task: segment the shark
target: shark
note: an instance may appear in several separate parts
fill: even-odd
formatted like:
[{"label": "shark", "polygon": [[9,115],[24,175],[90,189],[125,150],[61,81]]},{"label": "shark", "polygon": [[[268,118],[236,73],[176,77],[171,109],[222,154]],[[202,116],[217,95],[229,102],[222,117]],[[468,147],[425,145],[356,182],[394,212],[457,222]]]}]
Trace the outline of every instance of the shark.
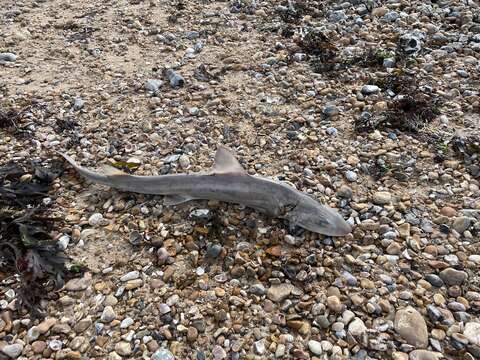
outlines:
[{"label": "shark", "polygon": [[63,153],[58,152],[80,175],[90,181],[123,191],[164,196],[164,205],[177,205],[195,200],[214,200],[222,202],[239,204],[254,209],[271,217],[286,219],[292,224],[313,232],[329,236],[344,236],[352,232],[352,227],[336,210],[319,202],[309,195],[284,182],[256,175],[249,175],[229,149],[223,145],[219,145],[216,150],[214,163],[210,171],[205,172],[170,174],[155,176],[141,176],[129,174],[109,165],[102,165],[103,172],[99,173],[80,166],[69,156]]}]

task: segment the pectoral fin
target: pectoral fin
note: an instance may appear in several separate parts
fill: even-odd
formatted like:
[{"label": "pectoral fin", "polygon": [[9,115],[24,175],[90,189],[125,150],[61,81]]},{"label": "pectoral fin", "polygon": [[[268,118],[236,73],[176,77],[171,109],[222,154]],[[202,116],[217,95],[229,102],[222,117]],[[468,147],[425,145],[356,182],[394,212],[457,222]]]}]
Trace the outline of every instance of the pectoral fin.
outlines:
[{"label": "pectoral fin", "polygon": [[238,173],[245,174],[246,172],[235,157],[227,148],[222,145],[219,145],[216,152],[215,157],[215,161],[210,173],[215,174]]},{"label": "pectoral fin", "polygon": [[183,195],[166,195],[163,202],[165,206],[177,205],[188,202],[194,200],[192,197]]},{"label": "pectoral fin", "polygon": [[123,171],[112,166],[107,164],[101,164],[100,167],[101,167],[104,174],[108,176],[129,175],[124,172]]}]

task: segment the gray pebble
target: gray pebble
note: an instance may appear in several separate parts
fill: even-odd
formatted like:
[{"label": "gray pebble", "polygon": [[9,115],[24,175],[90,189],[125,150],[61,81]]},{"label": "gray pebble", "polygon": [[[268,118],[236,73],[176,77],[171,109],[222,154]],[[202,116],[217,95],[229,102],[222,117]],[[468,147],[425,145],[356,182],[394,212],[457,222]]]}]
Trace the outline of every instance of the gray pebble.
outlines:
[{"label": "gray pebble", "polygon": [[158,91],[163,84],[163,81],[155,79],[148,79],[145,85],[145,89],[148,91],[155,93],[158,92]]},{"label": "gray pebble", "polygon": [[15,62],[17,58],[17,56],[15,54],[6,52],[8,53],[0,53],[0,62]]},{"label": "gray pebble", "polygon": [[140,274],[139,271],[135,271],[137,270],[133,271],[132,271],[125,274],[120,278],[120,281],[125,282],[131,280],[133,280],[139,278]]},{"label": "gray pebble", "polygon": [[329,127],[326,129],[326,133],[329,135],[334,136],[338,135],[338,130],[334,127]]},{"label": "gray pebble", "polygon": [[351,171],[347,171],[345,174],[347,180],[351,182],[353,182],[357,181],[358,177],[358,176],[355,172]]},{"label": "gray pebble", "polygon": [[73,106],[73,110],[77,111],[82,109],[84,106],[85,102],[82,98],[78,97],[77,97],[74,102]]},{"label": "gray pebble", "polygon": [[2,352],[9,357],[13,359],[14,359],[18,358],[21,354],[23,350],[23,345],[16,343],[15,344],[7,345],[2,348]]},{"label": "gray pebble", "polygon": [[159,349],[152,354],[151,359],[152,360],[175,360],[175,358],[173,354],[167,349],[161,348],[163,349]]},{"label": "gray pebble", "polygon": [[375,94],[379,92],[380,92],[380,88],[378,86],[374,85],[364,85],[361,90],[361,93],[364,95],[370,95]]},{"label": "gray pebble", "polygon": [[108,323],[112,321],[116,318],[116,314],[112,307],[113,306],[106,306],[103,311],[101,316],[100,320],[105,323]]}]

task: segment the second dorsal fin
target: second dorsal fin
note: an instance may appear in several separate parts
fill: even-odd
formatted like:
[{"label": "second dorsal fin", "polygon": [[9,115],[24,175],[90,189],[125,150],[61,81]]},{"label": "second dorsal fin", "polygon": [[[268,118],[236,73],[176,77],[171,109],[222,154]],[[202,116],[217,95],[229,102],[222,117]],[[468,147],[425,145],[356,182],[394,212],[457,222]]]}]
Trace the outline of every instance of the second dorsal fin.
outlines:
[{"label": "second dorsal fin", "polygon": [[244,169],[228,148],[222,145],[218,145],[217,150],[215,156],[215,161],[213,166],[211,170],[211,174],[239,173],[244,174],[247,172]]}]

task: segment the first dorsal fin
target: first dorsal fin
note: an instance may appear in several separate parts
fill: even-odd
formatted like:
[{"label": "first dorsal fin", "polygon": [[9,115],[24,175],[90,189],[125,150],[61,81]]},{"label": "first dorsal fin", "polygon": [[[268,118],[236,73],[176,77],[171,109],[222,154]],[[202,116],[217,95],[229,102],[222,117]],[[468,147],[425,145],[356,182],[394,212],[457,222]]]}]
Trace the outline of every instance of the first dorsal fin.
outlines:
[{"label": "first dorsal fin", "polygon": [[218,145],[215,157],[215,161],[211,171],[212,174],[239,173],[247,173],[238,161],[230,151],[229,149],[222,145]]},{"label": "first dorsal fin", "polygon": [[108,176],[112,176],[127,175],[129,175],[119,169],[107,164],[101,164],[100,166],[102,169],[104,174]]}]

